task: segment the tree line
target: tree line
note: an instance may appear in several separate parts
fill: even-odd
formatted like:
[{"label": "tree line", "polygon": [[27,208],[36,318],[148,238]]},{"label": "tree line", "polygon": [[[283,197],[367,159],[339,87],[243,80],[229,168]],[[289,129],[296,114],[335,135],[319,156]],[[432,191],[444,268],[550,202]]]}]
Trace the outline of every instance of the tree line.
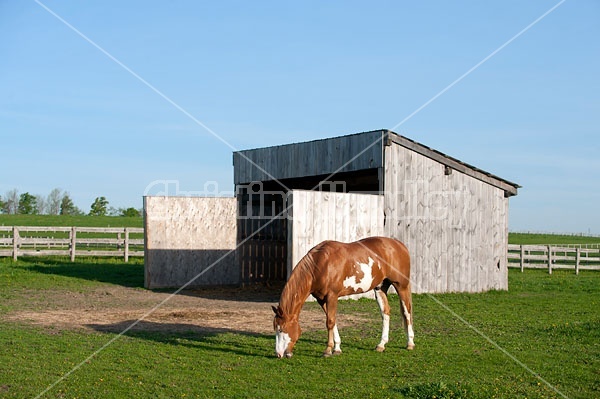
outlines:
[{"label": "tree line", "polygon": [[110,207],[107,199],[103,196],[96,198],[90,207],[90,211],[86,213],[76,206],[67,192],[55,187],[47,196],[37,195],[33,195],[28,192],[20,194],[17,189],[10,190],[4,196],[0,196],[0,213],[7,214],[46,215],[79,215],[102,216],[116,216],[137,217],[141,216],[141,211],[132,207],[128,208],[118,208]]}]

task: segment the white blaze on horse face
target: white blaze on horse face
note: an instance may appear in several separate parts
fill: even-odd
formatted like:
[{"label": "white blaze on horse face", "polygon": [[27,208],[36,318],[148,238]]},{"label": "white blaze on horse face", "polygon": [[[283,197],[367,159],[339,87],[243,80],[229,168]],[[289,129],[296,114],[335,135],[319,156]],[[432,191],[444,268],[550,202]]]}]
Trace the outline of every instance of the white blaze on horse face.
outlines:
[{"label": "white blaze on horse face", "polygon": [[346,278],[343,282],[343,286],[347,288],[352,288],[356,292],[366,292],[370,290],[373,280],[373,276],[372,269],[374,264],[374,260],[370,257],[368,259],[368,263],[363,263],[357,262],[355,266],[359,267],[363,274],[364,275],[360,281],[358,281],[356,276],[351,276]]},{"label": "white blaze on horse face", "polygon": [[282,331],[277,331],[276,334],[276,339],[275,350],[278,357],[283,357],[288,346],[291,341],[291,340],[290,336],[286,333]]}]

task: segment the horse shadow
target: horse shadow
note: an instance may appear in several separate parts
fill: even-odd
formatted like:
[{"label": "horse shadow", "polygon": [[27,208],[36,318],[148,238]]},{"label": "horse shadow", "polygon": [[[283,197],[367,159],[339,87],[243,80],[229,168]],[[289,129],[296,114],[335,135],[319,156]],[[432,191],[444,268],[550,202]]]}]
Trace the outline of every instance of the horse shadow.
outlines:
[{"label": "horse shadow", "polygon": [[[226,353],[236,355],[263,358],[270,358],[277,359],[274,350],[274,334],[268,334],[245,331],[228,328],[219,328],[183,323],[164,323],[142,320],[126,320],[110,324],[88,324],[84,326],[101,333],[115,334],[137,339],[151,341],[158,343],[188,348],[192,350],[200,350],[221,354]],[[304,345],[311,346],[321,345],[325,341],[303,336],[302,340]],[[315,351],[313,357],[321,357],[321,352]]]},{"label": "horse shadow", "polygon": [[110,324],[89,324],[85,326],[98,332],[114,334],[171,345],[212,352],[227,353],[238,355],[260,357],[272,357],[274,353],[274,335],[270,335],[227,328],[216,328],[183,323],[161,323],[143,320],[125,320]]}]

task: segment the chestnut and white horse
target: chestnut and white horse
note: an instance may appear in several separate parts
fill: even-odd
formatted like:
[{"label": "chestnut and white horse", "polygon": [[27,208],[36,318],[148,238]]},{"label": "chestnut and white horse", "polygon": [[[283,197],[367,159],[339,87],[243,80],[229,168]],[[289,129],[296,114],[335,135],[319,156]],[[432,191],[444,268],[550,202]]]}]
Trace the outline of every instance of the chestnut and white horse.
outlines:
[{"label": "chestnut and white horse", "polygon": [[276,334],[276,357],[292,357],[294,345],[300,337],[299,315],[302,307],[309,295],[313,295],[326,313],[326,324],[328,332],[328,344],[323,356],[341,353],[341,341],[336,323],[336,316],[338,297],[375,290],[375,296],[380,309],[383,321],[381,340],[375,350],[383,351],[389,338],[390,309],[387,298],[387,291],[392,284],[400,297],[401,312],[408,340],[407,349],[414,349],[414,341],[410,273],[410,259],[408,251],[404,244],[394,239],[381,237],[372,237],[351,243],[343,243],[335,241],[324,241],[313,248],[302,258],[294,269],[282,292],[278,306],[273,308],[275,315],[273,324]]}]

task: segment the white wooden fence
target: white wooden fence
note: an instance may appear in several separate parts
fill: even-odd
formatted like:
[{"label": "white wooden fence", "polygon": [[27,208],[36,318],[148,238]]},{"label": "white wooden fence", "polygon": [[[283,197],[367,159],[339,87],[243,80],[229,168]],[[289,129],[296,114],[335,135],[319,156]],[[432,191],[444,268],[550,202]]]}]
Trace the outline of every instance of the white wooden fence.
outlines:
[{"label": "white wooden fence", "polygon": [[573,269],[577,275],[580,270],[600,270],[600,246],[596,245],[583,245],[579,246],[567,245],[519,245],[509,244],[508,249],[508,266],[521,269],[530,268],[547,269],[551,275],[553,269]]},{"label": "white wooden fence", "polygon": [[[6,226],[0,226],[0,257],[12,256],[15,261],[20,256],[43,256],[54,255],[69,256],[72,262],[76,256],[117,257],[123,257],[126,263],[131,256],[144,256],[144,241],[143,237],[144,229],[127,227],[123,228],[73,227]],[[143,236],[140,238],[131,238],[132,233],[135,237]]]}]

